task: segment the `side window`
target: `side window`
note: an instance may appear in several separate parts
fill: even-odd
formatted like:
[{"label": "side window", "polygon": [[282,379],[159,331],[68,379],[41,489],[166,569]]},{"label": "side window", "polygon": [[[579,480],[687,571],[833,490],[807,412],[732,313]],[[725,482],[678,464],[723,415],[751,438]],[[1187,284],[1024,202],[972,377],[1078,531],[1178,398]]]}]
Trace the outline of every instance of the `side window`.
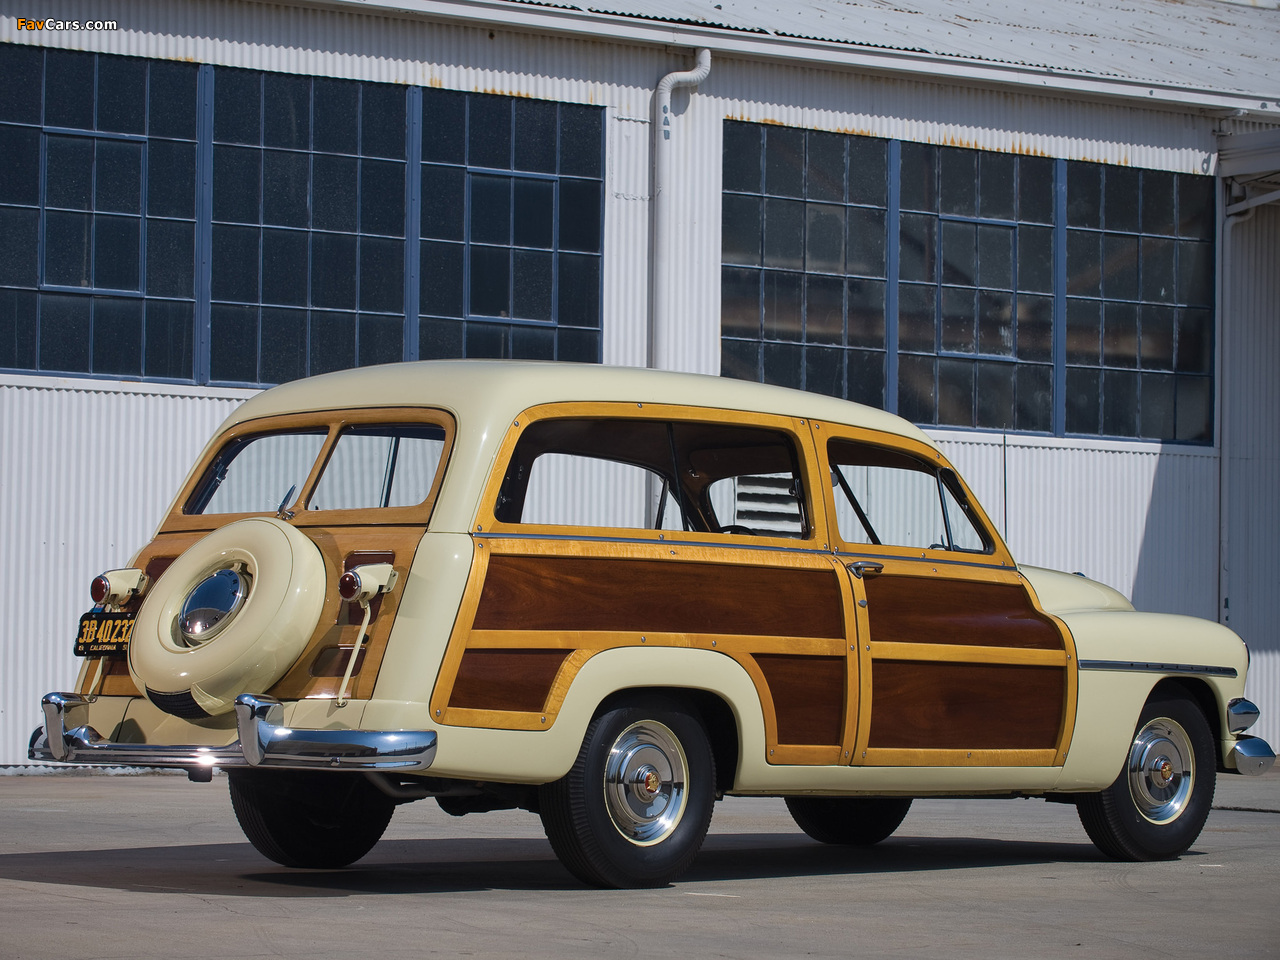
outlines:
[{"label": "side window", "polygon": [[430,493],[444,448],[445,432],[441,427],[423,424],[352,426],[344,429],[308,503],[308,510],[353,509],[413,506],[423,502]]},{"label": "side window", "polygon": [[987,537],[973,519],[962,490],[953,473],[906,454],[866,444],[832,440],[828,447],[835,496],[837,524],[842,540],[852,543],[985,553],[992,547]]},{"label": "side window", "polygon": [[494,515],[499,522],[688,531],[724,535],[804,538],[809,533],[808,514],[794,443],[783,432],[727,424],[601,419],[587,420],[543,420],[530,425],[521,436],[505,474]]}]

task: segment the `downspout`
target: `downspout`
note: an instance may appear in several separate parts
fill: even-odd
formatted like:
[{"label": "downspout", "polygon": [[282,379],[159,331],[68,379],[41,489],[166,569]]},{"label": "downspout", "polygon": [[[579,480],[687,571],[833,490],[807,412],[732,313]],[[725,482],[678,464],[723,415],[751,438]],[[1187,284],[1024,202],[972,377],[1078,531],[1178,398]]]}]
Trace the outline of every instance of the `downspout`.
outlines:
[{"label": "downspout", "polygon": [[710,74],[711,56],[708,48],[698,48],[696,66],[693,70],[672,72],[663,77],[656,87],[653,102],[654,115],[652,126],[652,212],[650,249],[651,269],[647,367],[659,369],[675,370],[674,339],[671,331],[672,315],[669,285],[671,249],[669,240],[670,200],[668,188],[672,129],[670,108],[671,94],[674,88],[696,86]]}]

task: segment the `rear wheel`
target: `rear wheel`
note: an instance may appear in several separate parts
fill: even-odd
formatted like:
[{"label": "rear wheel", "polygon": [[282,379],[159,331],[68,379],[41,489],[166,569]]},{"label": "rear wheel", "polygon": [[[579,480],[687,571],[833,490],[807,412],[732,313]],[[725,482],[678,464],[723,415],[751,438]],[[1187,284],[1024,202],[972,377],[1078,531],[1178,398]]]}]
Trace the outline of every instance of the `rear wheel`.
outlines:
[{"label": "rear wheel", "polygon": [[382,836],[394,812],[395,801],[377,789],[364,776],[293,771],[263,772],[253,771],[227,771],[233,809],[244,834],[260,853],[283,866],[309,868],[334,868],[346,866],[367,854]]},{"label": "rear wheel", "polygon": [[1184,697],[1163,697],[1150,699],[1141,713],[1125,765],[1115,782],[1102,792],[1080,796],[1076,805],[1082,824],[1093,843],[1108,856],[1118,860],[1135,861],[1175,859],[1197,840],[1209,813],[1215,789],[1216,762],[1212,731],[1199,706]]},{"label": "rear wheel", "polygon": [[597,716],[589,726],[575,765],[565,777],[540,788],[539,804],[545,832],[561,862],[578,878],[590,884],[608,887],[654,887],[671,882],[691,865],[706,835],[714,805],[715,762],[702,723],[675,700],[648,698],[618,706]]},{"label": "rear wheel", "polygon": [[889,837],[903,821],[911,805],[911,798],[852,798],[790,797],[785,799],[787,807],[798,826],[811,838],[823,843],[840,845],[871,846]]}]

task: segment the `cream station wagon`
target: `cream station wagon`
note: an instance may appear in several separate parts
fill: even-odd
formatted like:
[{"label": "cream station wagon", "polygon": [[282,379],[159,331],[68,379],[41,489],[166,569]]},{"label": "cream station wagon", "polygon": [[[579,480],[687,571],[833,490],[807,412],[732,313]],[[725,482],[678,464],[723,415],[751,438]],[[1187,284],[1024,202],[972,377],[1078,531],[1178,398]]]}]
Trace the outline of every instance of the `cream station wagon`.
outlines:
[{"label": "cream station wagon", "polygon": [[276,387],[242,404],[207,446],[149,545],[96,579],[74,644],[83,663],[73,691],[46,695],[32,759],[183,768],[198,782],[224,769],[238,822],[259,852],[288,867],[343,867],[377,843],[398,803],[432,797],[451,815],[519,807],[538,813],[557,856],[585,883],[645,887],[674,880],[698,855],[716,800],[726,795],[784,797],[800,829],[826,844],[873,844],[894,832],[915,796],[1031,796],[1075,804],[1088,835],[1105,854],[1127,860],[1175,858],[1196,841],[1209,812],[1217,772],[1260,774],[1275,760],[1268,744],[1245,734],[1259,713],[1243,696],[1249,652],[1229,629],[1192,618],[1136,612],[1119,592],[1085,578],[1017,564],[961,478],[924,433],[891,414],[822,396],[717,378],[581,365],[446,360],[346,371]]}]

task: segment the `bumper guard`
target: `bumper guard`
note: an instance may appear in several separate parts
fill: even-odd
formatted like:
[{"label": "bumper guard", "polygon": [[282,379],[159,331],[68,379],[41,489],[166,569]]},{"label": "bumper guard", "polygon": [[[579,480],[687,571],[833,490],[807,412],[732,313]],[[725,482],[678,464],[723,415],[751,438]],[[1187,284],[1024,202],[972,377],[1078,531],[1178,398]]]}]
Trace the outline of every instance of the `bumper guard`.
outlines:
[{"label": "bumper guard", "polygon": [[93,701],[77,694],[54,692],[41,698],[45,724],[31,745],[28,759],[87,764],[151,767],[171,767],[198,770],[205,768],[250,768],[323,769],[350,771],[422,771],[432,765],[438,738],[434,731],[384,731],[295,729],[283,726],[283,704],[275,698],[243,693],[235,699],[238,741],[221,747],[112,742],[86,723],[67,730],[68,713]]}]

